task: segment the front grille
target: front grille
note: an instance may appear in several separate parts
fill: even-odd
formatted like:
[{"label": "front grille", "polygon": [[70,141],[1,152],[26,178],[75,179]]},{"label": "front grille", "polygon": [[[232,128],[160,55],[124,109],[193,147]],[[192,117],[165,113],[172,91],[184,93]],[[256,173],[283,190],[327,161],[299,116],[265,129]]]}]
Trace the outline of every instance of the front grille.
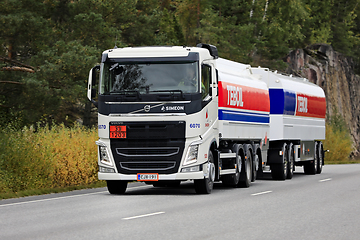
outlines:
[{"label": "front grille", "polygon": [[161,125],[157,122],[132,122],[110,123],[119,125],[126,126],[126,139],[110,139],[111,150],[119,173],[127,174],[146,173],[170,174],[178,172],[185,145],[185,122],[161,122]]},{"label": "front grille", "polygon": [[179,147],[154,147],[152,148],[116,148],[116,150],[117,154],[122,156],[129,157],[137,157],[150,156],[154,157],[159,156],[164,156],[166,157],[175,155],[179,153]]}]

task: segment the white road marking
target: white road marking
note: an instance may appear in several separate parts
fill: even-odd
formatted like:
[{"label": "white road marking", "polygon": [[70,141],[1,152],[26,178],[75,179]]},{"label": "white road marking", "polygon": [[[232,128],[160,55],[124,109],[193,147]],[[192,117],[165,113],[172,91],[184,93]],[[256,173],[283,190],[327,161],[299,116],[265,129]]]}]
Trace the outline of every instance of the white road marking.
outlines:
[{"label": "white road marking", "polygon": [[[5,204],[1,205],[0,203],[0,207],[10,206],[26,204],[31,203],[43,202],[47,201],[63,199],[76,197],[80,197],[85,196],[99,194],[106,193],[109,191],[102,191],[98,192],[84,194],[80,194],[67,196],[51,198],[28,201],[13,203]],[[149,187],[147,186],[140,186],[136,187],[131,187],[126,190],[129,190],[136,189],[140,188]]]},{"label": "white road marking", "polygon": [[273,192],[271,191],[266,191],[262,192],[252,194],[250,195],[255,196],[265,194]]},{"label": "white road marking", "polygon": [[123,220],[128,220],[140,218],[152,216],[166,213],[164,212],[154,212],[156,213],[152,213],[143,215],[135,216],[131,217],[123,218]]},{"label": "white road marking", "polygon": [[331,179],[333,178],[328,178],[328,179],[319,180],[319,182],[324,182],[333,180]]}]

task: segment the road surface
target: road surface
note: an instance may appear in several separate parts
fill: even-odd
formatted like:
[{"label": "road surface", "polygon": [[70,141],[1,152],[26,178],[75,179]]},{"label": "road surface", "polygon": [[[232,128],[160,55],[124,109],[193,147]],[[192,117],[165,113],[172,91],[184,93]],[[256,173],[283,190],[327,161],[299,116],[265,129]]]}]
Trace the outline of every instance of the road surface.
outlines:
[{"label": "road surface", "polygon": [[211,195],[196,195],[191,182],[184,183],[178,188],[157,188],[141,183],[130,183],[125,196],[110,195],[105,188],[76,191],[65,193],[4,200],[0,200],[0,239],[182,239],[318,239],[360,239],[360,163],[350,165],[325,165],[321,175],[304,175],[301,167],[297,168],[292,180],[280,181],[270,180],[270,176],[266,174],[265,179],[255,181],[248,189],[223,187],[220,183],[215,185]]}]

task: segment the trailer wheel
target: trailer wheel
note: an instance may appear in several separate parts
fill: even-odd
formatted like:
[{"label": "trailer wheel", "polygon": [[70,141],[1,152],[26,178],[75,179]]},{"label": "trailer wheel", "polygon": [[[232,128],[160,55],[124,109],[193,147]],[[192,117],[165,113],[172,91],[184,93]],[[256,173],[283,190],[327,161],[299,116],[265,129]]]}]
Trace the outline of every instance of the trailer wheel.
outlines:
[{"label": "trailer wheel", "polygon": [[288,144],[284,143],[282,149],[282,162],[277,164],[272,164],[271,167],[271,174],[273,179],[276,180],[284,180],[287,178],[288,168],[288,160],[289,162],[288,155],[288,150],[287,145]]},{"label": "trailer wheel", "polygon": [[262,179],[263,177],[263,170],[262,161],[261,150],[259,147],[257,151],[256,151],[257,153],[258,159],[259,157],[258,168],[256,176],[256,179]]},{"label": "trailer wheel", "polygon": [[195,192],[199,194],[210,194],[213,188],[213,186],[215,179],[215,167],[213,155],[210,149],[208,156],[208,178],[194,180]]},{"label": "trailer wheel", "polygon": [[241,170],[240,179],[238,185],[238,187],[248,188],[250,185],[252,177],[252,159],[250,151],[247,151],[246,154],[245,158],[243,161]]},{"label": "trailer wheel", "polygon": [[292,142],[289,146],[288,151],[288,161],[287,174],[286,178],[288,179],[292,179],[293,175],[294,167],[294,150]]},{"label": "trailer wheel", "polygon": [[[257,177],[258,170],[260,168],[260,164],[259,159],[260,159],[257,153],[254,155],[254,159],[252,167],[253,171],[252,172],[252,177],[251,181],[254,182],[256,182],[254,181],[258,178]],[[258,168],[257,170],[256,168],[257,166]]]},{"label": "trailer wheel", "polygon": [[126,190],[128,182],[127,181],[117,180],[107,180],[107,187],[110,194],[124,194]]},{"label": "trailer wheel", "polygon": [[318,147],[318,155],[317,153],[318,158],[317,165],[317,169],[316,173],[319,174],[322,172],[323,160],[323,146],[322,142],[319,142]]},{"label": "trailer wheel", "polygon": [[314,161],[309,161],[305,163],[303,167],[304,171],[305,174],[310,175],[314,175],[316,172],[315,168],[315,164]]},{"label": "trailer wheel", "polygon": [[318,146],[317,142],[315,142],[314,153],[314,160],[309,161],[305,163],[303,169],[304,167],[304,173],[308,175],[312,175],[316,174],[317,170],[318,160]]}]

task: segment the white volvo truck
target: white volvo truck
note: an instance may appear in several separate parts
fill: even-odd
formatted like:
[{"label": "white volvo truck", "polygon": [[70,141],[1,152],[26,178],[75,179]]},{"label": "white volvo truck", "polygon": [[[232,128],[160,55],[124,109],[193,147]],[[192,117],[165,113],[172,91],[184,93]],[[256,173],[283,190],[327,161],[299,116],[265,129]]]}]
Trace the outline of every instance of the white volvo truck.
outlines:
[{"label": "white volvo truck", "polygon": [[[325,129],[324,115],[318,114],[312,115],[312,104],[318,104],[317,100],[326,101],[321,88],[307,82],[294,80],[296,86],[291,86],[291,78],[270,72],[265,69],[252,69],[250,66],[219,58],[216,47],[208,44],[200,44],[196,47],[143,47],[112,49],[103,52],[101,65],[93,68],[89,74],[88,97],[98,108],[98,125],[99,139],[96,143],[98,147],[99,179],[106,180],[109,192],[113,194],[121,194],[125,192],[129,181],[142,181],[158,186],[177,186],[182,181],[193,180],[196,193],[211,193],[215,181],[222,181],[223,185],[248,187],[262,171],[271,169],[273,178],[280,179],[291,178],[295,164],[303,165],[306,173],[320,173],[323,162],[322,146],[320,140],[324,139]],[[302,121],[306,122],[311,128],[309,137],[304,131]],[[294,109],[288,107],[288,92],[292,97]],[[282,98],[282,111],[275,101],[281,102]],[[98,82],[96,73],[100,70]],[[307,93],[307,86],[313,90]],[[323,104],[319,108],[324,111]],[[301,110],[305,107],[309,112]],[[297,89],[303,90],[298,94]],[[280,91],[285,86],[286,90]],[[274,104],[270,102],[273,98]]]}]

